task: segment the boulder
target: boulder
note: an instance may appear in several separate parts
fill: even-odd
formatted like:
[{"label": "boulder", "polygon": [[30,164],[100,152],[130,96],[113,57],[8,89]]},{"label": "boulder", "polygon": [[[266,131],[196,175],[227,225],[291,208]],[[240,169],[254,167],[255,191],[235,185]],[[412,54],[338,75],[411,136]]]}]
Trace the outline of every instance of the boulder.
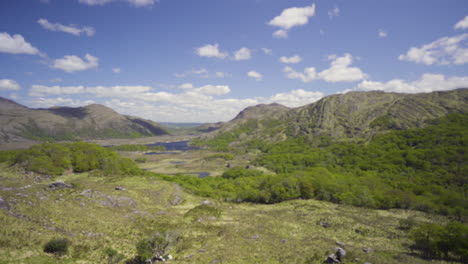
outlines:
[{"label": "boulder", "polygon": [[117,186],[116,188],[115,186],[115,190],[120,191],[125,191],[126,189],[120,186]]},{"label": "boulder", "polygon": [[339,241],[336,241],[335,244],[340,247],[343,248],[345,247],[345,244]]},{"label": "boulder", "polygon": [[374,250],[371,248],[363,248],[363,252],[368,253],[370,253]]},{"label": "boulder", "polygon": [[72,188],[72,186],[61,181],[59,181],[51,183],[48,187],[52,190],[64,189],[68,188]]},{"label": "boulder", "polygon": [[324,263],[340,263],[340,261],[335,254],[330,254],[326,260],[325,259]]},{"label": "boulder", "polygon": [[336,253],[335,253],[337,257],[338,260],[342,261],[346,255],[346,250],[342,249],[344,248],[339,247],[337,248],[336,249]]}]

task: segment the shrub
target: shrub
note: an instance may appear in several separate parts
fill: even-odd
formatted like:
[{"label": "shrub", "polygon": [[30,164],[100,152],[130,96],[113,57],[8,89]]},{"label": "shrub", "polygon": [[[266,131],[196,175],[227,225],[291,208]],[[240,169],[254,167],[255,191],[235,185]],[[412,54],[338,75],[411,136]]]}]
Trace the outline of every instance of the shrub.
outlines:
[{"label": "shrub", "polygon": [[68,253],[68,249],[71,243],[68,239],[64,238],[56,238],[58,239],[53,239],[48,242],[45,244],[43,249],[45,253],[48,253],[53,254],[57,256],[61,256],[66,254]]},{"label": "shrub", "polygon": [[[164,256],[180,241],[181,237],[180,233],[175,231],[164,231],[160,232],[155,232],[151,237],[142,240],[137,243],[136,247],[138,255],[134,260],[145,260],[150,259],[155,256]],[[138,261],[134,263],[139,263]]]},{"label": "shrub", "polygon": [[248,169],[240,167],[232,167],[234,168],[230,168],[223,173],[222,176],[224,178],[229,179],[233,179],[241,177],[248,177],[255,176],[259,176],[263,174],[263,172],[255,169]]}]

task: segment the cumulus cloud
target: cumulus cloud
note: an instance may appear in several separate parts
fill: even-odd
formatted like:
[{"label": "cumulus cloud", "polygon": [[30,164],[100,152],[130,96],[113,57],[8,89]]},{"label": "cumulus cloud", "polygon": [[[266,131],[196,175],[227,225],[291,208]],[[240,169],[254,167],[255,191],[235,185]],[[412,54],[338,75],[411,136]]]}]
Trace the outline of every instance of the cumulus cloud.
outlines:
[{"label": "cumulus cloud", "polygon": [[[225,85],[208,85],[196,87],[189,83],[181,85],[188,89],[180,93],[173,93],[161,91],[153,91],[152,87],[144,86],[113,86],[109,87],[101,86],[92,87],[78,86],[51,86],[33,85],[28,93],[34,97],[30,104],[36,107],[48,107],[56,105],[63,105],[78,106],[88,104],[90,100],[102,103],[121,113],[142,117],[158,121],[199,122],[209,122],[226,121],[231,119],[246,107],[263,103],[279,103],[287,106],[294,107],[311,103],[323,97],[323,93],[301,90],[293,90],[289,92],[279,93],[269,97],[233,98],[218,98],[230,92],[230,87]],[[79,100],[72,98],[80,98]]]},{"label": "cumulus cloud", "polygon": [[289,57],[283,56],[279,58],[280,62],[288,64],[294,64],[298,63],[303,60],[302,59],[300,56],[296,55],[293,55],[295,56]]},{"label": "cumulus cloud", "polygon": [[334,8],[328,11],[328,15],[331,20],[334,17],[338,17],[340,14],[340,9],[338,7],[334,7]]},{"label": "cumulus cloud", "polygon": [[36,54],[40,55],[40,54],[39,50],[30,44],[31,43],[26,42],[22,35],[16,34],[12,36],[5,32],[1,33],[0,34],[0,52],[8,53],[13,54],[25,54],[36,55]]},{"label": "cumulus cloud", "polygon": [[267,48],[262,48],[262,51],[267,55],[271,55],[272,54],[272,50]]},{"label": "cumulus cloud", "polygon": [[296,79],[300,80],[305,83],[310,82],[316,79],[317,79],[317,75],[316,71],[314,67],[305,68],[303,72],[302,73],[300,72],[295,71],[294,69],[288,66],[286,66],[283,70],[286,74],[287,78],[292,79]]},{"label": "cumulus cloud", "polygon": [[196,53],[198,56],[205,57],[212,57],[222,59],[223,59],[229,56],[227,52],[223,52],[219,50],[219,44],[217,43],[213,45],[209,44],[203,46],[196,49]]},{"label": "cumulus cloud", "polygon": [[368,91],[375,90],[390,92],[407,93],[419,93],[437,91],[442,91],[451,90],[459,88],[464,88],[468,87],[468,76],[458,77],[447,77],[441,74],[431,74],[427,73],[422,75],[420,79],[415,81],[409,82],[402,80],[398,79],[394,79],[387,82],[368,81],[366,80],[357,85],[356,90]]},{"label": "cumulus cloud", "polygon": [[70,26],[63,25],[59,23],[51,23],[46,19],[42,18],[37,21],[43,28],[48,30],[57,32],[58,31],[63,32],[77,36],[79,36],[82,34],[89,36],[93,36],[95,34],[95,30],[94,28],[85,26],[81,28],[75,25],[68,25]]},{"label": "cumulus cloud", "polygon": [[317,73],[314,67],[305,68],[303,72],[297,72],[292,68],[288,66],[283,69],[283,72],[285,72],[287,77],[291,79],[297,79],[307,83],[317,79],[323,80],[327,82],[352,82],[362,80],[367,78],[367,75],[360,69],[356,67],[349,67],[352,63],[352,54],[346,54],[340,58],[335,55],[328,56],[331,61],[332,60],[330,68],[329,68]]},{"label": "cumulus cloud", "polygon": [[0,79],[0,91],[5,91],[9,90],[11,91],[20,90],[21,88],[19,84],[14,80],[8,79]]},{"label": "cumulus cloud", "polygon": [[115,73],[120,73],[121,72],[121,68],[114,68],[111,70]]},{"label": "cumulus cloud", "polygon": [[128,0],[129,3],[137,7],[148,6],[150,6],[156,3],[158,1],[156,0]]},{"label": "cumulus cloud", "polygon": [[261,81],[263,79],[263,75],[255,71],[250,71],[247,73],[247,77],[248,76],[257,80],[257,81]]},{"label": "cumulus cloud", "polygon": [[462,29],[467,29],[468,27],[468,16],[465,16],[465,18],[459,21],[454,27],[454,29],[458,30],[459,29],[464,30]]},{"label": "cumulus cloud", "polygon": [[265,100],[264,99],[265,103],[273,103],[273,102],[285,105],[289,107],[297,107],[312,103],[324,97],[324,95],[322,92],[306,91],[302,89],[297,90],[293,90],[289,92],[285,93],[280,93],[276,94]]},{"label": "cumulus cloud", "polygon": [[378,32],[378,36],[382,38],[383,38],[387,37],[388,33],[382,29],[379,29]]},{"label": "cumulus cloud", "polygon": [[66,95],[89,94],[94,96],[103,97],[125,97],[150,91],[152,87],[146,86],[113,86],[109,87],[101,86],[90,87],[80,86],[52,86],[36,85],[32,85],[32,86],[28,93],[30,96],[37,97],[41,97],[55,95],[59,95],[61,96]]},{"label": "cumulus cloud", "polygon": [[230,92],[230,90],[229,86],[223,85],[206,85],[204,86],[203,86],[194,90],[195,91],[205,95],[222,95],[226,94]]},{"label": "cumulus cloud", "polygon": [[273,33],[273,37],[278,38],[288,38],[288,31],[283,29],[280,29],[278,30]]},{"label": "cumulus cloud", "polygon": [[235,52],[234,57],[233,59],[237,61],[244,60],[249,60],[251,57],[251,53],[250,49],[244,47]]},{"label": "cumulus cloud", "polygon": [[189,83],[185,83],[181,85],[178,87],[181,89],[192,89],[194,88],[193,84]]},{"label": "cumulus cloud", "polygon": [[419,48],[415,47],[410,48],[407,53],[399,56],[399,60],[409,61],[415,63],[428,65],[439,64],[445,65],[450,64],[463,64],[468,63],[468,33],[463,34],[450,37],[443,37],[431,43],[426,44]]},{"label": "cumulus cloud", "polygon": [[294,27],[301,26],[308,24],[309,18],[315,15],[315,3],[310,6],[302,7],[295,7],[284,9],[280,15],[273,18],[268,24],[271,26],[279,27],[280,29],[273,33],[273,37],[287,38],[288,34],[288,30]]},{"label": "cumulus cloud", "polygon": [[367,78],[367,75],[360,69],[356,67],[350,67],[353,59],[351,54],[348,53],[341,57],[336,57],[336,55],[332,55],[333,60],[331,63],[331,67],[319,73],[318,77],[328,82],[352,82],[361,80]]},{"label": "cumulus cloud", "polygon": [[58,59],[54,60],[53,64],[50,66],[53,68],[60,69],[66,72],[70,72],[81,71],[90,69],[98,67],[99,63],[98,64],[99,59],[89,54],[85,54],[85,60],[77,56],[71,55],[64,56],[63,58]]}]

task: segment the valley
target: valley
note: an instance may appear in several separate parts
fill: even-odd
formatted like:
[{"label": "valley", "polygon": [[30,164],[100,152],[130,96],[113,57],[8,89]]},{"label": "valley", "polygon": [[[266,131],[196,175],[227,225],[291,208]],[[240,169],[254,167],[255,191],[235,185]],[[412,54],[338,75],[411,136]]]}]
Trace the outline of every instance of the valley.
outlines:
[{"label": "valley", "polygon": [[[4,143],[0,156],[0,226],[0,263],[145,263],[152,258],[163,258],[171,263],[285,263],[314,264],[334,260],[337,246],[347,251],[342,263],[464,263],[468,246],[467,207],[466,199],[467,89],[429,96],[424,93],[423,98],[440,98],[420,109],[433,116],[418,123],[401,120],[411,120],[402,112],[393,112],[376,105],[371,119],[364,122],[366,128],[356,129],[349,125],[354,119],[343,117],[338,125],[363,134],[343,137],[328,129],[328,125],[310,116],[308,129],[300,129],[296,124],[305,125],[302,109],[287,109],[277,105],[262,105],[244,110],[234,119],[207,133],[195,127],[183,127],[169,135],[146,137],[85,139],[86,143],[75,140],[44,142],[36,141],[25,148],[18,142]],[[59,246],[52,246],[51,252],[46,252],[46,245],[66,241],[65,251],[55,251]],[[326,98],[307,107],[312,109],[331,99]],[[381,116],[391,116],[391,122]],[[320,120],[326,115],[320,111]]]}]

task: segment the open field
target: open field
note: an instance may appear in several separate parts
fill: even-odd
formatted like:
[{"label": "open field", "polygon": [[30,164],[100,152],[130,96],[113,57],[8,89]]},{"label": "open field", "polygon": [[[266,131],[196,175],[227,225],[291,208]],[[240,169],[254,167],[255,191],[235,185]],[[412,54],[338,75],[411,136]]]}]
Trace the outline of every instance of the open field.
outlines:
[{"label": "open field", "polygon": [[[92,177],[87,174],[69,174],[56,178],[74,187],[54,190],[47,186],[55,180],[32,174],[27,175],[2,167],[0,174],[0,196],[4,200],[0,212],[0,263],[105,263],[109,260],[105,253],[105,248],[112,248],[122,254],[122,259],[129,259],[136,254],[135,243],[157,231],[166,230],[181,233],[182,239],[168,252],[174,256],[173,263],[321,263],[334,249],[336,240],[345,243],[348,251],[347,263],[359,258],[355,263],[445,263],[436,261],[426,261],[412,255],[408,248],[408,232],[398,228],[401,220],[410,218],[418,222],[444,223],[446,218],[412,211],[396,210],[384,211],[358,208],[311,200],[296,200],[273,205],[237,204],[210,201],[208,205],[200,205],[205,199],[191,195],[176,185],[160,180],[153,176],[113,177]],[[72,243],[70,253],[62,257],[55,257],[42,252],[42,247],[49,239],[66,236]],[[326,222],[330,224],[329,228],[322,227],[319,222]],[[369,253],[364,253],[363,248],[372,248]],[[118,186],[125,189],[120,191],[114,189]],[[198,152],[185,154],[190,156]]]}]

